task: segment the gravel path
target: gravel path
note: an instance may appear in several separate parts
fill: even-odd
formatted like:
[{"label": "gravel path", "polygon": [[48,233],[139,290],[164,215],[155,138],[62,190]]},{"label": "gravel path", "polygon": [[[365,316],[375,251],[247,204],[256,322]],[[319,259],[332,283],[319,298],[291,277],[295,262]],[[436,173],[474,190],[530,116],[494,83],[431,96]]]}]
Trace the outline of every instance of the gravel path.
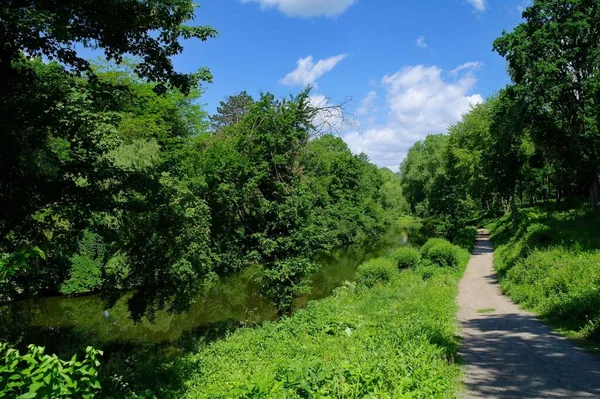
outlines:
[{"label": "gravel path", "polygon": [[554,333],[533,315],[522,310],[505,296],[501,294],[493,267],[493,248],[485,231],[480,231],[476,247],[460,286],[457,300],[459,305],[458,320],[462,329],[463,347],[460,354],[465,364],[465,390],[458,395],[464,398],[600,398],[600,357],[582,351],[565,338]]}]

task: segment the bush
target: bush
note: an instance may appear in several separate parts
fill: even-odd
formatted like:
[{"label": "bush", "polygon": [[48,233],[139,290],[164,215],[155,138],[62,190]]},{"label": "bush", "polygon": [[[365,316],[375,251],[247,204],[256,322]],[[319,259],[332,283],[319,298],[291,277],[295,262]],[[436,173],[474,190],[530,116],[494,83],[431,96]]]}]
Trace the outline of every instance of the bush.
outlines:
[{"label": "bush", "polygon": [[545,247],[549,246],[553,242],[553,238],[551,228],[544,224],[538,223],[534,223],[527,228],[527,232],[525,236],[525,241],[528,248],[532,248]]},{"label": "bush", "polygon": [[29,345],[27,354],[21,355],[18,350],[8,348],[7,344],[0,342],[0,397],[45,398],[65,397],[76,398],[92,398],[101,388],[96,370],[100,363],[97,359],[102,352],[91,347],[87,348],[85,357],[82,362],[78,362],[75,355],[70,361],[63,361],[55,355],[44,355],[44,348],[33,345]]},{"label": "bush", "polygon": [[378,258],[367,261],[358,267],[356,275],[356,282],[370,288],[380,284],[384,284],[392,280],[396,276],[398,272],[396,264],[392,260],[383,258]]},{"label": "bush", "polygon": [[387,258],[395,262],[395,263],[399,269],[411,268],[415,268],[419,263],[421,259],[421,254],[417,249],[410,247],[401,247],[388,254]]},{"label": "bush", "polygon": [[472,252],[474,247],[476,236],[477,238],[477,228],[472,226],[468,226],[458,230],[453,240],[453,244]]},{"label": "bush", "polygon": [[453,268],[458,267],[460,260],[460,248],[443,239],[430,239],[421,249],[421,254],[423,258],[440,267],[449,267]]}]

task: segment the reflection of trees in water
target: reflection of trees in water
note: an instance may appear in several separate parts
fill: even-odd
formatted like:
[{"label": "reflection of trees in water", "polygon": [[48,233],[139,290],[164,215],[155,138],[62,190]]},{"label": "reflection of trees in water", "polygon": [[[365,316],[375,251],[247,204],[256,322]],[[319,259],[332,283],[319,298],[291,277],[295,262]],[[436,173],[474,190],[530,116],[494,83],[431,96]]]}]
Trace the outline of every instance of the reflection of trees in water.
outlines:
[{"label": "reflection of trees in water", "polygon": [[[27,301],[0,308],[0,319],[5,321],[0,327],[0,338],[16,344],[23,342],[47,346],[49,351],[68,352],[90,345],[105,347],[111,343],[146,344],[171,343],[203,330],[203,326],[211,326],[232,323],[239,325],[250,325],[277,318],[275,307],[261,296],[254,279],[259,267],[250,267],[244,271],[221,278],[209,291],[196,299],[187,312],[180,314],[171,314],[166,311],[157,312],[152,322],[145,318],[135,323],[131,318],[128,307],[129,295],[122,296],[111,309],[105,309],[103,300],[98,296],[71,298],[58,297]],[[383,255],[391,249],[402,244],[402,236],[407,234],[409,244],[420,244],[423,240],[418,225],[395,225],[375,243],[359,245],[321,255],[318,259],[324,268],[314,276],[311,293],[295,300],[295,306],[300,309],[310,300],[326,297],[346,281],[352,281],[357,267],[366,260]]]},{"label": "reflection of trees in water", "polygon": [[344,281],[353,281],[357,267],[364,262],[370,259],[383,256],[389,251],[401,245],[421,245],[425,240],[421,230],[421,225],[417,224],[393,224],[390,229],[375,242],[368,244],[357,245],[325,254],[321,255],[319,262],[323,265],[323,269],[314,276],[311,293],[297,303],[304,305],[309,300],[320,299],[330,295],[334,289],[342,285]]}]

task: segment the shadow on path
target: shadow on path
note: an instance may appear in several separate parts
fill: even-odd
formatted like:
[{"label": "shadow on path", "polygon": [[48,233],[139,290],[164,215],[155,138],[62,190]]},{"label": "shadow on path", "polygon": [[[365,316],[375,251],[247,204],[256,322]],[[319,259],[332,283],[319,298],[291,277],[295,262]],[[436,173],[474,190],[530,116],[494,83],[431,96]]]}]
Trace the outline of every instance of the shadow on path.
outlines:
[{"label": "shadow on path", "polygon": [[[600,397],[600,358],[577,348],[569,341],[555,333],[533,315],[520,309],[507,298],[500,293],[493,267],[493,248],[486,236],[481,234],[459,289],[458,303],[460,307],[458,318],[462,330],[463,346],[460,354],[465,364],[465,398],[537,398],[554,397],[573,398]],[[477,313],[485,309],[488,313]]]}]

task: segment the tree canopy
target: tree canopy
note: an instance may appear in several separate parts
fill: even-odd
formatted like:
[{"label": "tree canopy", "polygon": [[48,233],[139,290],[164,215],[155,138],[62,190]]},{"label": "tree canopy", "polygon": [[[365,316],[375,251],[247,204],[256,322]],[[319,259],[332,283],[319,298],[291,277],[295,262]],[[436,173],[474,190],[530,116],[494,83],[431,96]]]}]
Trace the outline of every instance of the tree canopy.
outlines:
[{"label": "tree canopy", "polygon": [[77,53],[77,45],[102,50],[107,60],[111,60],[118,64],[122,63],[126,54],[140,59],[134,71],[140,77],[158,83],[157,90],[165,91],[164,83],[187,94],[200,81],[211,81],[212,77],[208,69],[204,68],[193,74],[177,73],[170,58],[182,52],[183,48],[181,41],[185,39],[198,39],[204,41],[216,36],[216,30],[207,26],[194,26],[187,23],[193,19],[196,6],[191,0],[148,1],[130,0],[104,0],[100,2],[93,0],[7,0],[0,10],[0,72],[8,84],[20,69],[13,69],[13,64],[24,53],[31,57],[43,57],[50,60],[56,60],[77,73],[92,73],[90,62]]}]

